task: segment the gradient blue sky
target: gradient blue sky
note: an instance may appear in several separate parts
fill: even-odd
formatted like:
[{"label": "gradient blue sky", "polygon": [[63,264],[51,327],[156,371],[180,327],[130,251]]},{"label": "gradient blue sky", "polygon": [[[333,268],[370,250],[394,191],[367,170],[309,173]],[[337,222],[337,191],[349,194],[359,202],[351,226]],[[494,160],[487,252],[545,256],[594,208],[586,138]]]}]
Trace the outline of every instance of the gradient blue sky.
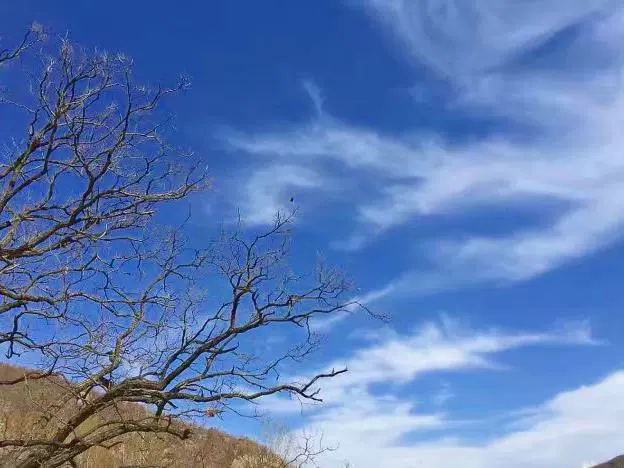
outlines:
[{"label": "gradient blue sky", "polygon": [[[346,364],[352,372],[325,386],[325,405],[304,408],[276,397],[263,404],[264,411],[294,428],[323,434],[326,442],[340,446],[320,462],[330,468],[348,459],[354,467],[449,467],[484,468],[579,467],[624,452],[624,318],[623,314],[624,232],[624,2],[604,0],[444,0],[186,1],[59,1],[4,1],[0,7],[0,31],[6,40],[17,38],[33,20],[89,46],[126,53],[135,59],[137,79],[147,82],[172,82],[181,71],[192,76],[193,89],[168,107],[177,116],[175,140],[203,155],[215,179],[215,189],[196,206],[192,235],[199,238],[239,209],[249,230],[261,227],[294,196],[299,206],[294,264],[305,268],[318,252],[345,269],[361,289],[359,297],[373,309],[391,315],[388,326],[359,315],[317,325],[327,336],[327,346],[300,373]],[[241,434],[256,430],[249,421],[226,417],[223,427]]]}]

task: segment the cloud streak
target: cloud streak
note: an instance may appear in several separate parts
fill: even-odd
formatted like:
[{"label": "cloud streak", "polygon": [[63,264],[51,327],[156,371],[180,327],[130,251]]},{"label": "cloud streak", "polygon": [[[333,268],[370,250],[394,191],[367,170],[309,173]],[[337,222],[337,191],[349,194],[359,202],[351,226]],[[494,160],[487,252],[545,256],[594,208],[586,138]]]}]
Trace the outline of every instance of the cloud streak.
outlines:
[{"label": "cloud streak", "polygon": [[[473,369],[501,369],[505,367],[494,359],[494,355],[510,350],[529,347],[554,345],[563,346],[600,344],[593,338],[587,322],[571,322],[553,331],[533,333],[507,332],[495,329],[476,330],[449,316],[442,316],[439,322],[427,322],[415,327],[412,333],[400,334],[388,329],[368,337],[371,344],[361,348],[348,357],[328,363],[325,367],[337,369],[346,367],[350,372],[340,377],[323,383],[323,397],[328,405],[349,405],[357,397],[375,401],[380,395],[373,397],[369,390],[372,385],[379,384],[405,385],[425,375],[437,372],[448,372]],[[300,407],[293,403],[290,407],[282,400],[269,409],[276,411],[298,411]]]},{"label": "cloud streak", "polygon": [[499,66],[551,38],[563,30],[602,10],[614,2],[607,0],[586,0],[572,3],[565,0],[548,0],[537,2],[517,2],[510,0],[494,2],[487,0],[464,1],[460,0],[362,0],[363,6],[369,10],[375,19],[381,19],[385,26],[404,43],[411,55],[417,60],[423,62],[444,76],[452,78],[480,73],[488,69]]},{"label": "cloud streak", "polygon": [[[477,422],[452,422],[437,414],[420,413],[400,402],[388,402],[369,407],[368,402],[347,411],[338,410],[325,413],[311,424],[310,428],[323,428],[326,441],[340,440],[340,448],[322,461],[323,466],[340,466],[341,462],[348,461],[360,468],[375,467],[382,463],[398,467],[425,466],[429,468],[445,468],[456,466],[471,468],[582,468],[610,458],[621,451],[621,420],[624,415],[621,393],[624,389],[624,372],[618,371],[591,385],[560,393],[544,403],[510,418],[506,424],[499,425],[501,434],[479,444],[455,436],[441,436],[430,441],[409,443],[399,441],[414,431],[467,428],[474,427]],[[388,424],[386,418],[396,421]]]},{"label": "cloud streak", "polygon": [[[452,106],[491,114],[526,130],[526,139],[498,133],[458,143],[434,132],[390,135],[346,123],[324,112],[317,87],[311,87],[317,113],[310,123],[266,133],[232,133],[227,140],[230,147],[279,164],[287,162],[291,176],[313,170],[320,182],[310,185],[308,175],[297,180],[323,197],[323,178],[333,176],[326,163],[341,164],[352,180],[366,180],[366,190],[351,190],[349,183],[342,187],[344,200],[350,202],[356,222],[351,237],[334,241],[335,247],[358,251],[397,226],[411,226],[426,218],[468,216],[493,208],[521,207],[533,216],[534,223],[511,225],[505,235],[472,232],[467,224],[453,236],[444,232],[437,238],[418,238],[413,242],[424,245],[434,266],[430,272],[419,271],[422,283],[437,283],[434,290],[488,281],[518,281],[541,274],[621,240],[624,224],[624,160],[621,156],[624,140],[620,129],[624,120],[624,85],[619,78],[624,56],[615,45],[622,36],[617,27],[622,9],[606,9],[607,2],[599,0],[570,4],[552,0],[542,4],[501,2],[500,8],[486,1],[458,2],[453,0],[421,2],[370,0],[366,5],[409,46],[412,56],[419,57],[449,75],[455,91]],[[577,73],[570,73],[570,66],[550,69],[514,67],[512,61],[522,51],[542,45],[563,29],[577,26],[583,39],[580,45],[566,48],[565,56]],[[594,49],[606,58],[599,66],[581,60]],[[444,64],[454,62],[457,54],[471,66],[459,64],[455,71]],[[544,204],[560,207],[551,213],[544,213]],[[272,181],[272,190],[281,190],[279,177]],[[400,276],[413,279],[417,272],[406,271]],[[563,56],[552,51],[554,64]],[[268,213],[259,205],[253,213]],[[434,33],[421,26],[426,23],[435,29]],[[485,59],[476,62],[471,51]],[[252,222],[267,218],[253,215]],[[448,284],[442,284],[441,278],[449,278]],[[276,206],[269,200],[264,206]]]},{"label": "cloud streak", "polygon": [[[303,414],[307,417],[303,432],[322,434],[329,445],[339,444],[338,450],[328,455],[321,466],[341,466],[340,462],[347,460],[359,467],[377,467],[381,463],[399,467],[425,466],[447,468],[464,460],[470,467],[483,468],[506,466],[542,467],[575,466],[564,461],[579,461],[579,451],[571,455],[561,452],[584,435],[595,437],[607,433],[614,437],[617,418],[610,415],[608,421],[591,424],[592,410],[603,403],[599,400],[607,395],[610,402],[624,386],[624,374],[616,374],[597,386],[559,395],[541,406],[506,416],[505,434],[478,446],[444,434],[484,423],[479,421],[456,420],[440,406],[450,397],[449,389],[435,395],[437,407],[434,412],[424,411],[416,402],[392,396],[396,387],[407,385],[429,374],[449,374],[471,370],[501,370],[507,367],[495,357],[509,350],[540,346],[579,346],[596,344],[586,323],[572,323],[551,332],[524,333],[474,329],[452,318],[442,317],[440,321],[425,323],[412,333],[400,334],[387,330],[372,337],[373,341],[343,360],[337,360],[328,364],[328,368],[349,367],[349,373],[323,384],[324,405],[305,408]],[[273,415],[302,410],[301,406],[291,401],[277,398],[263,403]],[[439,434],[430,442],[405,442],[405,437],[414,434]],[[533,461],[528,454],[532,443],[544,448],[544,453],[537,452]],[[518,462],[503,463],[504,458],[521,454]],[[555,450],[546,450],[548,442],[557,444]],[[607,456],[598,450],[593,452],[598,458]],[[562,430],[565,437],[552,441]],[[382,385],[385,391],[374,390],[376,385]],[[618,411],[624,412],[624,405],[618,404]],[[598,410],[599,416],[606,412],[603,407]]]},{"label": "cloud streak", "polygon": [[[412,265],[396,272],[396,278],[362,296],[363,301],[372,303],[408,295],[430,294],[461,287],[518,282],[533,278],[621,242],[624,236],[624,100],[623,3],[609,0],[519,2],[510,0],[358,0],[354,2],[394,38],[407,62],[417,70],[426,66],[445,88],[435,102],[407,97],[417,113],[436,112],[479,128],[461,137],[427,126],[394,133],[351,123],[329,112],[320,89],[311,82],[304,84],[314,107],[308,122],[264,131],[235,131],[224,137],[229,148],[249,156],[259,170],[247,180],[247,198],[257,192],[255,179],[260,173],[266,193],[281,194],[295,186],[308,191],[329,210],[337,200],[344,223],[332,246],[354,252],[385,241],[400,229],[404,255],[416,251]],[[497,468],[569,468],[606,459],[621,450],[620,424],[624,407],[617,397],[624,389],[624,374],[620,370],[589,386],[559,393],[536,407],[501,416],[491,438],[463,438],[463,429],[491,425],[492,421],[463,421],[446,412],[449,389],[444,387],[432,398],[432,410],[396,395],[423,377],[470,371],[506,370],[503,353],[532,347],[597,345],[586,323],[576,323],[546,332],[517,332],[471,329],[447,318],[404,333],[384,331],[351,354],[328,363],[328,368],[347,366],[351,372],[324,385],[325,405],[306,412],[308,430],[323,431],[328,442],[339,441],[340,449],[327,457],[323,466],[339,466],[343,459],[363,468],[375,466]],[[265,207],[275,207],[281,195],[272,195],[248,205],[252,224],[264,221]],[[302,408],[291,402],[276,398],[266,407],[282,415]],[[496,230],[475,221],[498,212],[505,221]],[[266,166],[288,166],[288,177],[270,177]],[[454,227],[424,230],[419,226],[438,223]],[[480,127],[484,120],[497,123],[490,131]],[[338,324],[339,319],[319,325],[319,331]],[[453,404],[462,393],[454,386]]]}]

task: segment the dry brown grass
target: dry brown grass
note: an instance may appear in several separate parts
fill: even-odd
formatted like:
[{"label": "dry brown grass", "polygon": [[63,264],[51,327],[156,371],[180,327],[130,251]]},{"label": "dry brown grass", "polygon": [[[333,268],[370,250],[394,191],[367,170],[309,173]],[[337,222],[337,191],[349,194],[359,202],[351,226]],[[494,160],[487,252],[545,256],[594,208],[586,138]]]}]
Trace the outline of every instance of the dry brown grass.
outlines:
[{"label": "dry brown grass", "polygon": [[[109,449],[94,447],[77,458],[78,466],[85,468],[152,467],[185,468],[189,467],[210,468],[285,468],[283,461],[268,449],[249,439],[234,437],[216,429],[189,425],[192,431],[189,439],[182,441],[172,435],[144,434],[128,434],[119,438],[118,444]],[[53,377],[9,386],[0,386],[0,440],[33,437],[42,433],[49,425],[43,416],[45,408],[54,400],[62,397],[64,386],[59,385],[61,377]],[[17,378],[24,374],[24,369],[0,363],[0,380],[5,381]],[[127,417],[139,417],[147,411],[139,405],[126,404],[116,409]],[[0,453],[0,465],[6,467],[8,452]]]}]

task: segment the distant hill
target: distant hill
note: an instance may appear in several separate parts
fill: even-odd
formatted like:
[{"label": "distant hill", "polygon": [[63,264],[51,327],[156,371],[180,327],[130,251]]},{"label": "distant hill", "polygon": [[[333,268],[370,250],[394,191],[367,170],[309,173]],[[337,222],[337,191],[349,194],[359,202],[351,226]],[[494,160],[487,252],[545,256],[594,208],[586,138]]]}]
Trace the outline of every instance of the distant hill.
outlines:
[{"label": "distant hill", "polygon": [[[196,467],[205,468],[286,468],[285,464],[267,448],[247,438],[234,437],[216,429],[197,426],[189,426],[192,430],[192,435],[188,440],[182,441],[170,435],[133,434],[122,437],[123,443],[109,449],[94,447],[77,458],[78,466],[84,468],[153,467],[184,468]],[[23,384],[0,387],[0,440],[18,438],[34,433],[42,414],[36,410],[38,405],[62,396],[62,386],[58,385],[59,376],[29,382],[28,387]],[[11,380],[23,375],[25,369],[0,363],[0,380]],[[139,405],[125,404],[119,409],[127,414],[138,413],[145,413],[145,409]],[[10,466],[8,451],[0,449],[0,466]]]},{"label": "distant hill", "polygon": [[592,468],[624,468],[624,455],[615,458],[607,462],[595,466]]}]

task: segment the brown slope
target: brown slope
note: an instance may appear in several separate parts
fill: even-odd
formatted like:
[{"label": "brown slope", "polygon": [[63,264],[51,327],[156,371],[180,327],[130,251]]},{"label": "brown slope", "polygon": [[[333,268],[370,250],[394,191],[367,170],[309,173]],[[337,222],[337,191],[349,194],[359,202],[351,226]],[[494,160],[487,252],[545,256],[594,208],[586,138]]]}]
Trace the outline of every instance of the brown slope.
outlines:
[{"label": "brown slope", "polygon": [[[110,449],[94,448],[85,453],[78,458],[78,466],[86,468],[109,468],[139,466],[147,466],[177,468],[197,467],[204,468],[260,468],[284,465],[268,449],[246,438],[234,437],[216,429],[190,425],[193,433],[188,440],[182,441],[170,435],[138,434],[127,435],[122,438],[122,443]],[[27,386],[22,383],[9,386],[0,386],[0,440],[25,437],[34,432],[42,414],[37,407],[61,396],[62,388],[54,379],[63,379],[60,377],[51,377],[45,379],[30,381]],[[25,369],[0,363],[0,381],[16,379],[24,374]],[[144,413],[145,409],[139,405],[127,404],[122,407],[128,415]],[[7,452],[0,452],[0,466],[9,466]]]},{"label": "brown slope", "polygon": [[592,468],[624,468],[624,455],[615,458],[607,462],[595,466]]}]

